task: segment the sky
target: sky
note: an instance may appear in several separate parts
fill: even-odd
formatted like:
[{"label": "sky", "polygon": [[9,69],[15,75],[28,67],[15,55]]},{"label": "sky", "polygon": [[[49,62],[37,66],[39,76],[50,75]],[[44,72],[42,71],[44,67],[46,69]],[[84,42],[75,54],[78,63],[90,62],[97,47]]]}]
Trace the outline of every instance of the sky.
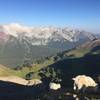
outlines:
[{"label": "sky", "polygon": [[26,24],[24,25],[42,26],[54,26],[69,27],[73,27],[87,30],[88,31],[94,32],[96,33],[100,33],[100,0],[0,0],[0,24],[17,23]]}]

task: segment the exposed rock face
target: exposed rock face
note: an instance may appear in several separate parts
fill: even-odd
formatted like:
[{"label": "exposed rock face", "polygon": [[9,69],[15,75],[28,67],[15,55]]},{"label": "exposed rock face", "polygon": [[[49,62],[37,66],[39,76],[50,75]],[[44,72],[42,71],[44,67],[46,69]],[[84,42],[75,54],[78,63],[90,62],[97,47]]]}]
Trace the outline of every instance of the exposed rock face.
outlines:
[{"label": "exposed rock face", "polygon": [[42,81],[38,79],[35,79],[28,81],[22,78],[15,76],[10,76],[6,77],[0,77],[1,82],[2,81],[16,83],[18,84],[30,86],[35,85],[42,83]]},{"label": "exposed rock face", "polygon": [[33,45],[46,45],[54,43],[54,42],[59,43],[59,42],[64,43],[69,41],[70,42],[76,42],[82,40],[91,40],[95,39],[95,37],[92,33],[84,31],[81,31],[77,29],[71,29],[67,27],[63,28],[57,27],[33,27],[22,25],[17,23],[14,23],[10,24],[0,25],[0,33],[1,33],[0,35],[4,37],[3,34],[8,34],[6,35],[12,36],[21,41],[23,40],[23,39],[28,41],[29,42]]},{"label": "exposed rock face", "polygon": [[[68,27],[64,27],[64,28],[49,26],[51,27],[42,27],[44,26],[40,27],[33,27],[22,25],[18,23],[13,23],[9,24],[1,25],[0,30],[1,31],[6,32],[8,34],[12,35],[16,37],[21,34],[23,34],[23,36],[26,35],[24,36],[30,37],[34,36],[34,37],[42,39],[41,38],[49,39],[47,38],[51,38],[49,37],[54,36],[58,34],[59,35],[66,39],[68,39],[70,41],[77,40],[77,38],[83,38],[82,36],[86,37],[85,36],[92,39],[94,38],[94,36],[90,34],[91,33],[85,31],[81,31],[77,29],[72,29]],[[77,37],[74,37],[75,36]]]},{"label": "exposed rock face", "polygon": [[27,85],[30,86],[40,84],[42,83],[42,81],[38,79],[31,79],[33,80],[29,80]]},{"label": "exposed rock face", "polygon": [[56,83],[50,83],[49,86],[51,90],[57,90],[61,88],[61,85]]},{"label": "exposed rock face", "polygon": [[78,48],[85,49],[97,47],[97,46],[100,47],[100,39],[95,39],[95,40],[87,42],[82,45],[76,48]]},{"label": "exposed rock face", "polygon": [[84,86],[85,88],[90,87],[96,87],[98,85],[91,77],[84,75],[79,75],[72,79],[73,81],[74,79],[74,90],[81,90]]}]

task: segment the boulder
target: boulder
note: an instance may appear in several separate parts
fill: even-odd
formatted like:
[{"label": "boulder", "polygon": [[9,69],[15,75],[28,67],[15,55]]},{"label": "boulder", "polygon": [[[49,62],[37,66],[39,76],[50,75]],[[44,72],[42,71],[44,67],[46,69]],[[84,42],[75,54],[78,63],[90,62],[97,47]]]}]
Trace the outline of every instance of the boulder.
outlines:
[{"label": "boulder", "polygon": [[82,88],[86,89],[84,88],[91,87],[96,87],[98,85],[91,77],[84,75],[79,75],[74,78],[71,79],[74,81],[74,90],[81,90]]},{"label": "boulder", "polygon": [[49,86],[50,89],[53,90],[57,90],[61,88],[61,85],[56,83],[50,83]]}]

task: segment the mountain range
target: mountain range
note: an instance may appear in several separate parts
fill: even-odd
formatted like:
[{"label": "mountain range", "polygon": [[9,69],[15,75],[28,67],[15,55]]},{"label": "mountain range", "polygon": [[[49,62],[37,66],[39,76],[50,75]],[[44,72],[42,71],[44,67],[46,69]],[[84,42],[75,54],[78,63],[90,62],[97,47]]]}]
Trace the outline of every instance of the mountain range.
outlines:
[{"label": "mountain range", "polygon": [[49,56],[61,51],[68,50],[74,48],[79,45],[83,44],[84,42],[91,41],[97,38],[98,36],[92,33],[88,32],[81,30],[83,31],[76,29],[71,29],[67,27],[55,27],[51,26],[47,27],[40,26],[40,27],[27,26],[16,23],[11,23],[13,24],[6,24],[0,25],[0,63],[4,65],[8,65],[12,66],[23,63],[24,60],[27,59],[31,59],[33,60],[35,58]]}]

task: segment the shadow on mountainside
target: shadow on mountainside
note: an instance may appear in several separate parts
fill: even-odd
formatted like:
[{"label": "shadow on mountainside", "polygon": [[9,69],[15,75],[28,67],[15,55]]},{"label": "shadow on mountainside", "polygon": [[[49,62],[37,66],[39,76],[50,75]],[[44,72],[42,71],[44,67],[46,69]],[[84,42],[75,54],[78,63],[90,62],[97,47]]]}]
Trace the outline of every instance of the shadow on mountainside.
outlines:
[{"label": "shadow on mountainside", "polygon": [[92,52],[99,51],[100,50],[100,46],[98,46],[94,47],[91,51]]},{"label": "shadow on mountainside", "polygon": [[[66,89],[73,88],[73,81],[71,79],[77,75],[79,75],[83,74],[88,75],[94,78],[98,76],[99,74],[100,76],[100,55],[92,55],[88,54],[83,57],[81,58],[75,58],[65,59],[61,61],[56,62],[56,63],[49,66],[49,67],[53,67],[55,71],[59,70],[60,72],[60,76],[62,80],[62,83],[61,81],[63,87],[62,88]],[[52,97],[54,94],[53,92],[49,92],[48,91],[48,86],[44,84],[41,84],[33,86],[29,86],[21,85],[9,82],[0,81],[0,100],[50,100],[49,99],[43,99],[42,99],[43,95],[44,97],[45,98],[45,95],[49,96],[48,95],[51,93]],[[57,93],[57,98],[59,95],[59,94],[63,93],[63,90],[60,92],[55,92],[55,95]],[[45,79],[46,84],[47,83],[47,79]],[[40,99],[37,98],[39,97]],[[67,92],[66,90],[65,92]],[[64,100],[63,98],[62,100]],[[73,92],[73,89],[72,90]]]},{"label": "shadow on mountainside", "polygon": [[[85,96],[87,96],[91,97],[93,95],[89,94],[88,95],[86,94],[77,94],[77,92],[73,91],[72,89],[62,88],[56,91],[50,90],[48,91],[46,87],[45,88],[43,84],[32,86],[26,86],[13,83],[9,82],[0,81],[0,100],[76,100],[73,96],[73,94],[75,94],[79,95],[77,96],[81,99],[79,100],[85,100]],[[100,98],[100,95],[98,95],[98,93],[94,95],[95,96],[93,97]],[[98,92],[100,93],[100,91]]]},{"label": "shadow on mountainside", "polygon": [[100,54],[94,55],[88,54],[83,57],[79,58],[75,58],[65,59],[57,62],[49,66],[49,67],[53,67],[56,72],[59,70],[60,72],[60,76],[62,80],[62,85],[65,86],[69,86],[67,87],[71,86],[71,88],[73,83],[72,78],[78,75],[82,75],[82,74],[91,76],[93,78],[98,77],[96,76],[100,75]]},{"label": "shadow on mountainside", "polygon": [[39,94],[40,95],[43,91],[45,94],[45,90],[46,90],[44,86],[42,85],[44,84],[41,84],[33,86],[27,86],[21,85],[14,83],[8,82],[0,81],[0,100],[35,100],[36,97],[37,99]]}]

